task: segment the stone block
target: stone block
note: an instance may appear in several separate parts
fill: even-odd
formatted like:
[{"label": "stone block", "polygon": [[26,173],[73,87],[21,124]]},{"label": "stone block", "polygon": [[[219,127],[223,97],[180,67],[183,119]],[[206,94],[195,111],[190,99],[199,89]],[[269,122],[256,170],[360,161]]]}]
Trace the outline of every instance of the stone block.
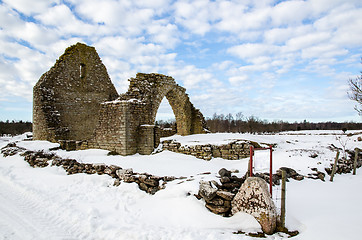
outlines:
[{"label": "stone block", "polygon": [[200,183],[199,189],[199,193],[197,193],[207,201],[211,201],[216,195],[217,189],[216,189],[211,186],[210,182],[201,180]]},{"label": "stone block", "polygon": [[263,179],[256,177],[248,177],[245,181],[240,188],[238,192],[234,198],[231,203],[232,206],[231,213],[234,214],[241,211],[249,214],[255,217],[255,219],[259,222],[261,226],[263,231],[268,234],[274,233],[276,227],[277,215],[276,209],[273,201],[270,195],[267,183]]}]

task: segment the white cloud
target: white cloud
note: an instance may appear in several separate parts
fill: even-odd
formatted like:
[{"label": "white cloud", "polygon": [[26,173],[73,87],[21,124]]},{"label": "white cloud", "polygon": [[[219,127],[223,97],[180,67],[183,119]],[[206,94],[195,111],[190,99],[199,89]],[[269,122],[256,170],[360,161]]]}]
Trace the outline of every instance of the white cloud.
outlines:
[{"label": "white cloud", "polygon": [[234,76],[229,78],[229,82],[234,85],[237,85],[242,83],[248,80],[248,76],[246,75],[241,75],[237,76]]},{"label": "white cloud", "polygon": [[[123,0],[122,1],[108,0],[101,1],[95,0],[87,0],[75,1],[73,0],[72,3],[74,7],[76,14],[87,21],[90,21],[92,24],[97,25],[107,34],[116,34],[130,37],[142,34],[143,32],[152,22],[153,17],[162,12],[157,7],[157,5],[151,7],[150,4],[142,5],[137,1]],[[160,5],[163,1],[156,2]]]},{"label": "white cloud", "polygon": [[42,46],[40,45],[46,46],[50,43],[55,41],[60,37],[56,33],[48,29],[33,22],[28,22],[24,21],[20,18],[19,14],[11,10],[6,9],[4,6],[0,6],[0,27],[8,39],[14,39],[18,41],[26,41],[31,45],[37,47]]},{"label": "white cloud", "polygon": [[304,24],[306,25],[293,26],[289,26],[282,28],[277,27],[275,28],[269,28],[264,31],[264,40],[266,43],[279,45],[283,44],[289,40],[289,39],[297,37],[301,37],[305,35],[306,34],[312,33],[315,31],[312,26],[311,24]]},{"label": "white cloud", "polygon": [[212,3],[207,0],[184,0],[175,2],[173,6],[174,10],[174,15],[176,23],[181,25],[189,30],[195,34],[203,35],[211,29],[211,25],[210,23],[214,17],[214,8]]},{"label": "white cloud", "polygon": [[219,19],[220,19],[216,25],[216,28],[220,30],[234,32],[239,31],[242,27],[243,23],[240,18],[241,18],[241,16],[247,8],[247,6],[243,4],[238,4],[231,1],[221,1],[218,6],[217,13],[216,13]]},{"label": "white cloud", "polygon": [[158,55],[164,52],[164,49],[159,45],[152,43],[144,43],[144,37],[136,38],[127,38],[120,36],[113,37],[111,36],[109,37],[104,37],[94,44],[96,48],[101,52],[106,55],[114,56],[114,57],[127,59],[132,60],[132,57],[138,56],[153,55]]},{"label": "white cloud", "polygon": [[320,19],[314,23],[315,28],[319,30],[324,30],[328,31],[333,32],[333,37],[331,41],[338,44],[342,46],[359,46],[360,42],[359,39],[362,39],[362,30],[360,26],[362,25],[362,9],[358,9],[352,8],[347,9],[341,8],[343,9],[333,11],[332,13]]},{"label": "white cloud", "polygon": [[187,89],[193,89],[201,87],[200,84],[206,84],[206,85],[213,81],[214,78],[212,74],[203,69],[199,69],[197,68],[193,65],[188,65],[184,66],[169,66],[167,72],[167,74],[173,76],[173,77],[176,81],[180,81],[184,84],[181,85]]},{"label": "white cloud", "polygon": [[15,96],[16,97],[21,97],[26,99],[31,102],[32,96],[32,84],[26,82],[22,82],[17,79],[16,77],[18,73],[18,70],[13,66],[11,62],[8,61],[0,56],[0,83],[2,87],[0,89],[0,94],[6,101],[10,99]]},{"label": "white cloud", "polygon": [[286,42],[286,46],[285,48],[288,52],[291,51],[298,51],[306,48],[312,46],[326,42],[331,38],[331,34],[327,32],[313,32],[304,35],[292,38]]},{"label": "white cloud", "polygon": [[214,63],[212,66],[213,69],[217,69],[223,71],[235,65],[235,63],[229,60],[225,61],[224,61],[220,63]]},{"label": "white cloud", "polygon": [[84,22],[76,18],[76,17],[69,8],[69,7],[63,4],[61,5],[57,5],[49,9],[45,12],[41,14],[35,16],[36,19],[41,21],[42,24],[51,28],[55,28],[57,33],[63,37],[66,35],[84,35],[82,36],[100,35],[106,32],[105,27],[100,26],[96,25],[92,25]]},{"label": "white cloud", "polygon": [[[357,74],[360,69],[360,53],[362,34],[362,6],[359,0],[309,0],[303,1],[247,0],[243,1],[235,0],[156,0],[152,1],[144,0],[81,0],[51,1],[5,0],[0,3],[0,81],[3,87],[0,92],[4,96],[27,96],[30,102],[32,85],[42,74],[49,69],[68,46],[81,42],[94,46],[104,62],[115,86],[120,93],[125,91],[128,87],[127,79],[134,76],[137,72],[158,72],[172,76],[191,93],[190,98],[194,98],[198,106],[209,115],[215,112],[226,113],[236,109],[224,107],[226,103],[236,105],[239,111],[244,111],[245,105],[239,106],[243,102],[247,103],[275,101],[277,96],[286,102],[270,103],[273,109],[267,110],[258,103],[252,107],[258,110],[259,117],[278,116],[274,108],[282,111],[291,109],[301,116],[311,108],[313,113],[318,114],[316,110],[326,103],[323,98],[333,102],[333,97],[312,95],[326,91],[326,84],[322,85],[329,78],[341,77],[341,70]],[[308,94],[291,89],[287,95],[274,88],[288,77],[295,83],[294,74],[299,76],[300,86],[310,84],[309,78],[318,79],[322,88],[318,91],[307,90]],[[304,98],[310,98],[304,106],[303,102]],[[342,100],[335,104],[340,107]],[[248,95],[240,94],[249,91]]]},{"label": "white cloud", "polygon": [[160,21],[154,21],[152,25],[148,26],[147,30],[148,34],[150,34],[153,41],[162,45],[166,47],[167,48],[172,48],[180,41],[179,38],[178,28],[175,24],[171,24],[166,21],[162,21],[158,20]]},{"label": "white cloud", "polygon": [[279,48],[278,46],[259,43],[245,43],[247,44],[243,44],[229,48],[227,51],[228,53],[236,56],[242,59],[248,60],[249,58],[253,58],[262,57],[268,55],[273,54],[277,52]]},{"label": "white cloud", "polygon": [[26,15],[30,15],[43,12],[46,11],[48,7],[52,6],[54,4],[59,3],[59,0],[38,0],[34,1],[24,0],[3,0],[2,2],[6,3],[6,4],[20,12],[24,13]]},{"label": "white cloud", "polygon": [[348,50],[341,48],[333,44],[320,44],[318,45],[309,47],[302,50],[302,55],[301,53],[302,58],[321,58],[321,57],[325,58],[325,57],[329,58],[337,56],[342,56],[348,54]]},{"label": "white cloud", "polygon": [[299,25],[304,19],[308,17],[309,13],[307,2],[299,0],[295,1],[296,0],[294,0],[290,1],[280,2],[279,4],[272,8],[271,14],[271,17],[273,25],[277,26],[294,25]]}]

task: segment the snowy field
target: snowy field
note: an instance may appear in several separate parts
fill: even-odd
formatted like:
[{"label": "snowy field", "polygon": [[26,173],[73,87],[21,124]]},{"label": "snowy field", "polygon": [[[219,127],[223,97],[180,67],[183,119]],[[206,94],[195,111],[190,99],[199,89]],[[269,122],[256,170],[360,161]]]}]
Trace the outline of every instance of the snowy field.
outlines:
[{"label": "snowy field", "polygon": [[[124,168],[132,168],[136,172],[145,172],[160,176],[183,176],[188,178],[167,183],[166,189],[158,191],[155,195],[150,195],[138,189],[137,183],[122,183],[117,187],[113,186],[114,179],[107,175],[91,175],[83,174],[67,175],[62,167],[31,168],[18,154],[7,158],[0,156],[0,239],[167,239],[209,239],[258,239],[234,233],[240,230],[244,232],[260,232],[260,227],[254,218],[247,214],[240,213],[226,219],[208,211],[204,206],[204,201],[196,199],[193,194],[197,194],[200,180],[217,180],[217,172],[222,168],[240,170],[239,177],[247,171],[248,159],[230,160],[215,158],[210,161],[201,160],[191,156],[166,151],[148,156],[141,155],[125,156],[107,156],[108,150],[88,150],[67,152],[62,150],[53,151],[59,156],[72,158],[83,163],[101,163],[118,165]],[[326,181],[307,179],[300,181],[291,180],[287,184],[286,224],[289,230],[298,230],[301,234],[291,239],[312,240],[321,240],[362,239],[361,229],[362,203],[362,170],[358,168],[356,177],[351,174],[336,175],[333,183],[326,174]],[[273,166],[274,172],[281,167],[291,167],[304,176],[312,172],[311,167],[323,172],[334,160],[336,152],[331,150],[331,144],[342,149],[343,144],[347,149],[362,148],[362,142],[356,139],[362,136],[362,131],[347,131],[356,134],[349,137],[338,131],[299,131],[268,135],[236,134],[209,134],[186,136],[174,136],[166,139],[173,138],[184,145],[203,144],[222,144],[239,139],[250,140],[266,144],[276,144],[273,154]],[[32,150],[48,150],[58,144],[41,141],[22,141],[24,135],[12,138],[0,137],[0,148],[11,142],[18,141],[16,145]],[[255,171],[268,171],[269,151],[257,151],[255,157]],[[287,238],[285,234],[277,233],[266,238],[275,240]],[[273,190],[276,197],[281,194],[277,185]],[[211,171],[211,175],[199,174]],[[317,157],[311,158],[314,153]]]}]

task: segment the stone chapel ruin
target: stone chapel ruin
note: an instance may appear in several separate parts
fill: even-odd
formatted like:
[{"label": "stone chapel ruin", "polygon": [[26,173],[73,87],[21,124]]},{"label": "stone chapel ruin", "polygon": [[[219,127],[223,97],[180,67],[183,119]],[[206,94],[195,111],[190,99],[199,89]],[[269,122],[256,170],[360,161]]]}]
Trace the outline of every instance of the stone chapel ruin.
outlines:
[{"label": "stone chapel ruin", "polygon": [[131,78],[129,88],[126,93],[119,95],[109,77],[106,69],[94,48],[80,43],[67,48],[48,72],[44,73],[34,87],[33,92],[33,135],[35,140],[47,140],[53,142],[59,142],[61,146],[69,150],[93,148],[100,148],[115,152],[122,155],[128,155],[137,153],[144,154],[150,154],[159,143],[161,129],[154,125],[157,111],[164,96],[169,102],[176,118],[177,134],[186,135],[204,133],[206,128],[206,123],[201,112],[193,106],[184,88],[178,85],[172,77],[154,73],[148,74],[138,73],[135,78]]}]

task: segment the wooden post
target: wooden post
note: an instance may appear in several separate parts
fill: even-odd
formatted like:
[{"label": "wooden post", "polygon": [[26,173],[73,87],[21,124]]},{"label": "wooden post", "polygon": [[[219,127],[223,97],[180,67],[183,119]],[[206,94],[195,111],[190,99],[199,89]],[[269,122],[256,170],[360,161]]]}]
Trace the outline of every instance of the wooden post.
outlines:
[{"label": "wooden post", "polygon": [[272,150],[273,152],[272,147],[272,145],[269,146],[270,152],[270,164],[269,177],[270,193],[272,197],[272,177],[273,179],[272,170]]},{"label": "wooden post", "polygon": [[286,174],[285,170],[282,170],[282,181],[281,198],[281,227],[284,228],[285,228],[285,215],[286,211],[285,207],[286,195]]},{"label": "wooden post", "polygon": [[340,152],[338,150],[336,156],[332,171],[330,178],[330,181],[333,182],[334,175],[336,171],[337,164]]},{"label": "wooden post", "polygon": [[355,148],[355,156],[353,168],[353,175],[356,175],[357,162],[359,153],[359,148]]}]

